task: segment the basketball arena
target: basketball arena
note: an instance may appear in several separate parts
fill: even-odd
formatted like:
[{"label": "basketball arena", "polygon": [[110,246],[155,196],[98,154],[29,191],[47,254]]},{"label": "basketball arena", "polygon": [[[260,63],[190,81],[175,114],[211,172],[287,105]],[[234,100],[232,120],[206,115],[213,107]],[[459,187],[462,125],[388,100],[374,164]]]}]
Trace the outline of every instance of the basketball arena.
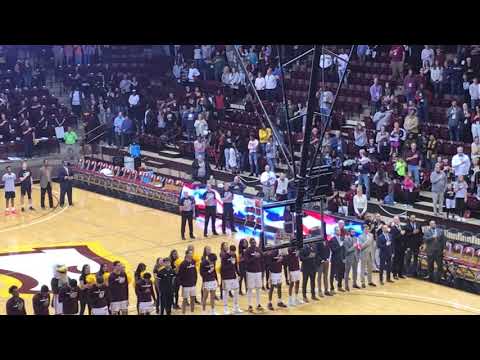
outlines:
[{"label": "basketball arena", "polygon": [[0,45],[0,184],[6,200],[0,219],[0,314],[5,315],[313,315],[480,315],[480,86],[477,80],[480,58],[479,46],[423,45],[51,45]]}]

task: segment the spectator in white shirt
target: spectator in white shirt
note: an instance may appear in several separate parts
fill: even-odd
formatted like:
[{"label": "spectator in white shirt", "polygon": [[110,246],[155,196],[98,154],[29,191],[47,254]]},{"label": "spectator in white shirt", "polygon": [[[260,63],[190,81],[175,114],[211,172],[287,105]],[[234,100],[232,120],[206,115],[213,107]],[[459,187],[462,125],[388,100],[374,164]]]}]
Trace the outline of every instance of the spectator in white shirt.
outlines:
[{"label": "spectator in white shirt", "polygon": [[361,219],[363,219],[367,210],[368,204],[367,197],[363,193],[362,186],[358,186],[357,189],[357,193],[353,198],[353,203],[354,211],[357,217]]},{"label": "spectator in white shirt", "polygon": [[201,61],[203,60],[203,56],[201,47],[198,45],[197,44],[194,48],[194,57],[195,65],[197,68],[201,67]]},{"label": "spectator in white shirt", "polygon": [[475,160],[476,158],[480,158],[480,139],[477,135],[475,138],[474,136],[474,141],[471,146],[471,158],[473,163],[475,164]]},{"label": "spectator in white shirt", "polygon": [[276,181],[276,177],[275,173],[271,170],[269,165],[265,165],[265,170],[261,175],[260,180],[262,187],[262,191],[264,195],[264,199],[268,201],[270,200],[274,200],[274,188]]},{"label": "spectator in white shirt", "polygon": [[435,60],[435,64],[434,66],[430,68],[430,75],[433,88],[434,95],[437,99],[442,93],[443,71],[444,71],[443,67],[440,64],[438,60]]},{"label": "spectator in white shirt", "polygon": [[284,173],[280,173],[279,178],[278,180],[277,178],[276,196],[276,200],[279,201],[283,201],[288,199],[288,184],[289,182]]},{"label": "spectator in white shirt", "polygon": [[[342,77],[346,70],[349,59],[349,58],[348,54],[344,53],[338,55],[339,58],[335,58],[335,62],[337,63],[337,70],[339,79],[339,83],[342,78]],[[344,80],[344,84],[347,84],[347,75],[346,73]]]},{"label": "spectator in white shirt", "polygon": [[452,168],[454,169],[454,173],[456,177],[461,176],[467,176],[470,170],[471,164],[471,162],[468,156],[463,153],[463,147],[458,147],[457,149],[457,153],[452,159]]},{"label": "spectator in white shirt", "polygon": [[135,89],[131,92],[133,93],[130,95],[128,100],[130,108],[136,107],[139,103],[140,98]]},{"label": "spectator in white shirt", "polygon": [[119,87],[122,93],[128,93],[130,92],[131,82],[128,78],[127,80],[127,75],[124,75],[122,80],[120,82]]},{"label": "spectator in white shirt", "polygon": [[471,109],[474,110],[478,104],[479,103],[480,93],[480,86],[477,78],[474,78],[472,83],[469,86],[469,92],[471,100]]},{"label": "spectator in white shirt", "polygon": [[241,79],[240,74],[234,66],[232,69],[232,75],[231,84],[232,88],[236,89],[240,86],[241,82]]},{"label": "spectator in white shirt", "polygon": [[233,76],[231,72],[230,73],[230,68],[227,66],[225,66],[222,74],[221,79],[222,83],[226,86],[230,86],[232,83]]},{"label": "spectator in white shirt", "polygon": [[200,113],[198,116],[197,120],[195,120],[194,125],[196,132],[196,136],[198,137],[203,136],[207,136],[208,134],[208,124],[204,117],[203,113]]},{"label": "spectator in white shirt", "polygon": [[200,75],[200,74],[199,70],[195,67],[194,63],[192,63],[189,68],[188,73],[188,81],[191,82],[195,82]]},{"label": "spectator in white shirt", "polygon": [[272,70],[270,67],[267,71],[265,78],[266,97],[268,101],[273,101],[275,100],[275,96],[277,84],[277,78],[276,76],[272,74]]},{"label": "spectator in white shirt", "polygon": [[261,72],[258,72],[258,74],[254,84],[257,91],[261,99],[265,98],[264,97],[264,92],[266,84],[265,78],[263,77]]},{"label": "spectator in white shirt", "polygon": [[433,65],[434,55],[434,50],[427,45],[425,45],[424,48],[421,53],[422,66],[425,67],[429,67]]},{"label": "spectator in white shirt", "polygon": [[250,140],[248,143],[249,159],[250,167],[251,171],[250,176],[253,176],[254,172],[256,177],[258,177],[259,170],[258,165],[258,155],[257,150],[258,152],[259,141],[253,136],[255,135],[250,135]]}]

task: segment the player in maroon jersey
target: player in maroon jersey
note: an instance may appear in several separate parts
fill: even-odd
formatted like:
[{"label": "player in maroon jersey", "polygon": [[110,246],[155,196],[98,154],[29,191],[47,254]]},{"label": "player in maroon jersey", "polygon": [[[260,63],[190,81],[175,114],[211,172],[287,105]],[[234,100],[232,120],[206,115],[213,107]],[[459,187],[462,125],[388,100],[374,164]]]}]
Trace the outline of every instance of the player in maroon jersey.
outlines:
[{"label": "player in maroon jersey", "polygon": [[97,276],[96,280],[96,284],[93,284],[88,290],[88,301],[91,306],[92,310],[92,315],[109,315],[108,305],[109,301],[109,289],[105,284],[103,276]]},{"label": "player in maroon jersey", "polygon": [[249,312],[253,313],[252,298],[254,288],[256,291],[256,302],[258,311],[264,310],[260,303],[260,291],[262,287],[262,261],[263,255],[261,251],[258,247],[254,238],[250,238],[249,242],[250,246],[245,250],[246,273],[247,285],[247,293],[248,301],[249,309],[248,307]]},{"label": "player in maroon jersey", "polygon": [[[299,297],[299,288],[301,275],[298,249],[292,247],[288,248],[288,255],[285,260],[288,269],[289,281],[290,279],[289,288],[289,299],[288,306],[294,306],[303,302]],[[295,295],[293,295],[293,290],[295,287]]]},{"label": "player in maroon jersey", "polygon": [[50,294],[48,286],[44,285],[41,288],[40,293],[34,295],[32,301],[33,308],[35,316],[36,315],[49,315],[50,298]]},{"label": "player in maroon jersey", "polygon": [[16,286],[11,286],[9,289],[9,293],[13,296],[7,301],[6,306],[6,311],[7,315],[27,315],[25,307],[25,303],[24,301],[19,295],[18,287]]},{"label": "player in maroon jersey", "polygon": [[202,309],[205,313],[206,309],[206,304],[208,296],[210,295],[211,315],[218,315],[215,311],[215,293],[218,285],[218,281],[217,274],[215,269],[217,258],[216,254],[212,253],[210,247],[206,246],[204,249],[203,255],[201,259],[200,272],[203,281],[202,284]]},{"label": "player in maroon jersey", "polygon": [[123,264],[116,260],[113,264],[113,270],[108,279],[108,284],[110,295],[110,310],[112,313],[112,315],[128,315],[128,310],[129,302],[128,304],[129,294],[129,287],[127,274],[125,272]]},{"label": "player in maroon jersey", "polygon": [[79,311],[79,307],[80,289],[75,279],[70,279],[69,284],[64,285],[60,290],[59,295],[59,300],[62,304],[63,310],[63,315],[77,315]]},{"label": "player in maroon jersey", "polygon": [[185,258],[179,267],[177,276],[179,283],[182,288],[182,295],[183,299],[182,306],[182,314],[186,313],[187,302],[190,298],[190,305],[192,314],[195,309],[196,284],[197,282],[197,272],[193,255],[192,250],[187,250],[185,254]]},{"label": "player in maroon jersey", "polygon": [[233,312],[238,314],[243,312],[239,306],[238,300],[239,296],[238,291],[239,287],[238,274],[239,276],[238,261],[236,255],[236,247],[232,244],[227,252],[222,253],[221,260],[221,274],[223,285],[223,294],[224,314],[226,315],[230,314],[228,307],[228,293],[231,292],[233,293],[233,300],[234,308]]},{"label": "player in maroon jersey", "polygon": [[276,287],[277,288],[278,300],[277,307],[287,307],[282,300],[282,293],[281,289],[282,281],[282,270],[283,256],[281,255],[279,250],[273,250],[268,252],[264,258],[266,259],[265,263],[269,265],[270,275],[270,286],[268,295],[269,299],[268,309],[272,311],[275,309],[272,304],[273,292]]},{"label": "player in maroon jersey", "polygon": [[135,285],[136,289],[136,293],[138,301],[139,307],[139,315],[150,315],[154,308],[154,301],[156,304],[156,299],[153,282],[151,280],[151,274],[147,272],[143,274],[142,278],[137,281]]}]

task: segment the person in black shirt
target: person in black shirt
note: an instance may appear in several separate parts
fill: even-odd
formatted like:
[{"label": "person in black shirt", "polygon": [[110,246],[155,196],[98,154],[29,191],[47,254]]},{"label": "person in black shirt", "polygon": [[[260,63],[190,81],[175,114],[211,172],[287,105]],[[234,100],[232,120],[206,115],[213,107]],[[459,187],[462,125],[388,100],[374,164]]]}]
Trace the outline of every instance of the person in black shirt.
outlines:
[{"label": "person in black shirt", "polygon": [[190,236],[191,239],[195,239],[193,232],[193,219],[195,216],[195,198],[187,192],[185,192],[183,197],[180,198],[179,203],[180,210],[181,216],[181,234],[182,240],[185,240],[185,226],[188,220],[188,224]]},{"label": "person in black shirt", "polygon": [[156,262],[153,268],[154,285],[155,295],[155,300],[156,298],[155,304],[156,314],[158,315],[160,312],[160,292],[158,274],[160,270],[164,267],[163,260],[162,258],[157,258]]},{"label": "person in black shirt", "polygon": [[18,287],[16,286],[11,286],[9,289],[9,293],[13,296],[7,301],[6,306],[6,311],[7,315],[27,315],[25,307],[25,303],[23,299],[19,297]]},{"label": "person in black shirt", "polygon": [[207,184],[206,192],[202,196],[202,198],[205,202],[205,212],[204,233],[204,237],[207,237],[207,231],[210,220],[211,220],[212,229],[213,235],[219,235],[216,231],[216,226],[215,226],[217,211],[216,213],[217,205],[216,195],[212,188],[210,184]]},{"label": "person in black shirt", "polygon": [[137,310],[137,314],[141,315],[140,314],[139,303],[139,297],[137,291],[137,283],[141,281],[142,279],[142,272],[143,274],[146,270],[146,265],[143,263],[139,263],[134,273],[135,293],[137,296],[137,302],[136,306]]},{"label": "person in black shirt", "polygon": [[307,296],[307,284],[310,279],[311,296],[312,300],[319,300],[315,295],[315,279],[316,271],[315,258],[316,254],[315,253],[312,245],[305,244],[301,250],[299,254],[300,259],[302,263],[301,265],[301,269],[303,276],[302,286],[303,300],[305,303],[309,303]]},{"label": "person in black shirt", "polygon": [[34,295],[32,301],[33,308],[35,316],[36,315],[49,315],[50,297],[49,290],[48,286],[44,285],[41,288],[40,293]]},{"label": "person in black shirt", "polygon": [[62,304],[63,311],[63,315],[77,315],[79,312],[79,305],[80,289],[75,279],[70,279],[69,283],[64,285],[60,290],[59,295],[59,300]]},{"label": "person in black shirt", "polygon": [[[167,315],[171,315],[171,310],[174,298],[175,283],[176,273],[172,266],[170,257],[163,260],[164,269],[163,267],[157,274],[158,285],[160,292],[160,313],[162,316],[166,312]],[[177,291],[177,300],[178,298],[178,289]]]},{"label": "person in black shirt", "polygon": [[26,194],[28,196],[29,206],[29,210],[34,210],[32,202],[32,187],[33,181],[30,170],[25,160],[22,164],[22,168],[18,175],[20,181],[21,187],[21,211],[23,212],[25,211],[24,206],[24,198]]},{"label": "person in black shirt", "polygon": [[[170,254],[169,258],[172,270],[177,274],[178,274],[178,268],[180,264],[179,256],[177,250],[173,249]],[[179,297],[180,283],[178,277],[176,276],[173,283],[174,298],[173,307],[175,310],[179,310],[180,306],[178,305]]]},{"label": "person in black shirt", "polygon": [[90,268],[88,264],[85,264],[82,268],[81,274],[79,278],[80,288],[79,296],[80,306],[80,311],[79,315],[83,315],[85,311],[85,309],[88,305],[88,312],[90,316],[91,314],[91,305],[87,300],[88,289],[89,289],[91,285],[87,283],[87,277],[90,273]]},{"label": "person in black shirt", "polygon": [[34,130],[30,125],[28,120],[26,120],[22,128],[22,132],[25,152],[25,158],[31,158],[32,156],[33,147],[34,135]]}]

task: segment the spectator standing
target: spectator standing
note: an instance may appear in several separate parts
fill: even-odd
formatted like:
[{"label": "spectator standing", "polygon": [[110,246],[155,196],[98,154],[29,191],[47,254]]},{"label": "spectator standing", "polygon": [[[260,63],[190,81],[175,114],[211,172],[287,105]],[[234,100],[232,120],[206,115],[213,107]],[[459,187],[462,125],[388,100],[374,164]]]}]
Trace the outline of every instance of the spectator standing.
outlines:
[{"label": "spectator standing", "polygon": [[471,146],[471,159],[474,164],[475,164],[476,159],[479,159],[480,157],[480,139],[477,135],[474,139],[474,141]]},{"label": "spectator standing", "polygon": [[382,94],[382,87],[379,83],[377,78],[375,77],[373,83],[370,88],[371,111],[371,114],[374,114],[379,110],[381,102]]},{"label": "spectator standing", "polygon": [[419,151],[417,150],[417,146],[415,142],[410,145],[410,149],[407,150],[405,154],[405,159],[407,163],[407,168],[409,173],[413,175],[415,180],[415,184],[418,186],[420,183],[420,177],[421,159]]},{"label": "spectator standing", "polygon": [[265,165],[265,171],[261,174],[260,181],[260,182],[262,186],[262,191],[264,195],[264,199],[268,201],[273,200],[274,200],[274,189],[276,181],[276,175],[271,169],[269,165]]},{"label": "spectator standing", "polygon": [[414,200],[414,196],[413,192],[415,188],[415,184],[413,180],[412,179],[412,173],[408,172],[406,176],[404,178],[402,182],[402,190],[403,190],[406,197],[406,206],[409,207],[413,207]]},{"label": "spectator standing", "polygon": [[380,274],[379,276],[381,285],[384,285],[383,278],[384,280],[384,272],[386,272],[386,276],[387,282],[393,283],[393,280],[391,280],[391,274],[392,252],[392,236],[390,233],[390,229],[388,225],[382,225],[382,233],[378,237],[377,242],[377,246],[380,251]]},{"label": "spectator standing", "polygon": [[192,83],[196,82],[200,74],[199,70],[196,68],[194,63],[191,63],[189,67],[188,74],[188,80],[191,84]]},{"label": "spectator standing", "polygon": [[472,83],[469,86],[469,92],[471,103],[471,108],[472,110],[476,108],[476,107],[479,103],[480,93],[480,86],[477,78],[474,78]]},{"label": "spectator standing", "polygon": [[468,156],[469,155],[464,154],[463,149],[461,146],[457,148],[457,153],[452,159],[451,165],[454,171],[455,176],[457,177],[462,176],[466,176],[470,173],[471,162]]},{"label": "spectator standing", "polygon": [[451,141],[460,141],[459,126],[462,117],[462,113],[461,109],[457,106],[457,103],[454,99],[451,104],[451,107],[448,108],[447,113],[449,133],[449,137]]},{"label": "spectator standing", "polygon": [[263,77],[261,72],[258,72],[257,77],[254,84],[258,94],[262,100],[265,99],[264,90],[265,92],[266,82],[264,77]]},{"label": "spectator standing", "polygon": [[464,221],[465,221],[464,215],[465,213],[465,206],[466,202],[468,185],[464,179],[464,175],[460,175],[457,180],[454,184],[455,198],[456,207],[457,211],[457,216],[458,214],[457,220]]},{"label": "spectator standing", "polygon": [[124,119],[122,112],[119,112],[117,117],[114,120],[114,125],[115,141],[115,145],[118,147],[123,147],[122,131]]},{"label": "spectator standing", "polygon": [[435,98],[437,98],[441,96],[443,92],[442,90],[443,76],[444,69],[440,62],[436,59],[435,62],[434,66],[430,68],[430,79],[433,87],[433,91]]},{"label": "spectator standing", "polygon": [[419,131],[419,121],[417,116],[416,115],[416,109],[415,107],[411,107],[407,116],[405,117],[404,122],[404,129],[406,130],[407,134],[407,135],[411,133],[417,135],[418,135]]},{"label": "spectator standing", "polygon": [[345,292],[342,286],[342,284],[345,272],[345,265],[344,261],[345,257],[344,244],[344,239],[345,235],[342,231],[338,225],[334,231],[334,236],[328,241],[328,245],[330,249],[331,253],[330,286],[330,293],[335,295],[334,280],[336,277],[337,281],[337,289],[341,292]]},{"label": "spectator standing", "polygon": [[[346,71],[349,59],[349,57],[347,53],[343,52],[337,56],[339,57],[334,58],[337,65],[337,69],[339,82],[340,82]],[[347,83],[347,79],[348,72],[345,74],[344,81],[345,86]]]},{"label": "spectator standing", "polygon": [[356,195],[353,198],[353,205],[355,214],[359,219],[363,219],[365,216],[367,210],[368,204],[367,198],[363,193],[362,186],[358,186]]},{"label": "spectator standing", "polygon": [[275,101],[276,97],[277,79],[277,78],[272,72],[272,68],[268,68],[267,72],[264,79],[265,79],[265,87],[266,99],[271,102]]},{"label": "spectator standing", "polygon": [[276,151],[276,147],[274,142],[273,141],[272,136],[270,136],[265,146],[265,155],[267,163],[274,172],[275,169]]},{"label": "spectator standing", "polygon": [[415,96],[418,86],[417,77],[413,74],[413,70],[409,68],[407,76],[405,76],[403,86],[404,84],[404,94],[408,102],[409,101],[414,100]]},{"label": "spectator standing", "polygon": [[429,67],[433,65],[434,55],[434,51],[429,45],[425,45],[424,48],[421,53],[422,67]]},{"label": "spectator standing", "polygon": [[354,142],[357,147],[357,148],[361,149],[366,147],[368,143],[368,140],[366,130],[361,124],[358,124],[354,131]]},{"label": "spectator standing", "polygon": [[127,116],[126,115],[122,124],[122,146],[129,146],[132,140],[132,136],[134,133],[134,125],[132,120]]},{"label": "spectator standing", "polygon": [[480,137],[480,110],[477,105],[476,109],[476,113],[473,119],[471,127],[472,138],[474,139],[476,137]]},{"label": "spectator standing", "polygon": [[359,172],[359,180],[358,184],[361,186],[365,186],[367,199],[370,199],[370,165],[371,161],[366,154],[365,150],[361,149],[359,153],[360,156],[357,162],[357,168]]},{"label": "spectator standing", "polygon": [[393,45],[389,53],[391,63],[390,63],[392,71],[392,79],[395,81],[400,80],[400,82],[403,78],[403,70],[405,58],[405,50],[403,45]]},{"label": "spectator standing", "polygon": [[373,117],[373,121],[376,125],[376,130],[379,131],[383,128],[382,127],[386,128],[391,125],[390,124],[390,123],[392,112],[391,110],[387,110],[385,106],[381,106],[381,108],[375,113]]},{"label": "spectator standing", "polygon": [[365,62],[366,55],[368,50],[369,50],[369,46],[367,45],[357,45],[357,55],[359,59],[360,64],[363,65]]},{"label": "spectator standing", "polygon": [[196,132],[196,136],[199,137],[201,136],[204,137],[208,135],[208,124],[204,117],[203,113],[200,113],[194,123],[194,127]]},{"label": "spectator standing", "polygon": [[387,174],[382,166],[380,166],[374,176],[372,181],[376,185],[376,189],[377,199],[379,202],[383,203],[386,195],[387,195],[388,191],[388,185],[390,181]]},{"label": "spectator standing", "polygon": [[279,201],[283,201],[288,199],[288,187],[289,181],[286,177],[285,173],[280,173],[278,180],[277,178],[276,195],[276,200]]},{"label": "spectator standing", "polygon": [[253,136],[255,135],[250,135],[250,140],[248,143],[249,160],[251,173],[250,171],[250,176],[252,176],[255,174],[256,177],[258,177],[259,170],[258,165],[258,156],[257,149],[258,151],[259,141]]},{"label": "spectator standing", "polygon": [[198,136],[196,140],[194,142],[194,147],[195,159],[199,160],[202,159],[206,160],[206,143],[203,136]]},{"label": "spectator standing", "polygon": [[[428,271],[428,279],[433,282],[442,278],[443,270],[443,253],[445,245],[445,238],[443,230],[437,227],[435,221],[431,220],[429,225],[429,227],[424,234],[425,250],[427,255]],[[437,266],[437,275],[435,278],[434,268],[434,264],[438,265]]]},{"label": "spectator standing", "polygon": [[258,132],[260,147],[262,152],[262,156],[265,156],[266,150],[266,145],[269,139],[272,135],[272,130],[264,125],[259,130],[259,134]]},{"label": "spectator standing", "polygon": [[31,158],[33,154],[33,148],[35,136],[34,128],[30,126],[30,124],[28,120],[26,120],[23,127],[22,128],[22,137],[24,145],[24,149],[25,153],[24,154],[25,158]]},{"label": "spectator standing", "polygon": [[350,275],[350,271],[352,271],[353,284],[353,288],[360,289],[357,283],[357,277],[360,248],[355,235],[355,230],[352,229],[349,233],[346,234],[344,242],[345,256],[345,273],[344,277],[345,281],[345,290],[350,291],[349,283]]}]

